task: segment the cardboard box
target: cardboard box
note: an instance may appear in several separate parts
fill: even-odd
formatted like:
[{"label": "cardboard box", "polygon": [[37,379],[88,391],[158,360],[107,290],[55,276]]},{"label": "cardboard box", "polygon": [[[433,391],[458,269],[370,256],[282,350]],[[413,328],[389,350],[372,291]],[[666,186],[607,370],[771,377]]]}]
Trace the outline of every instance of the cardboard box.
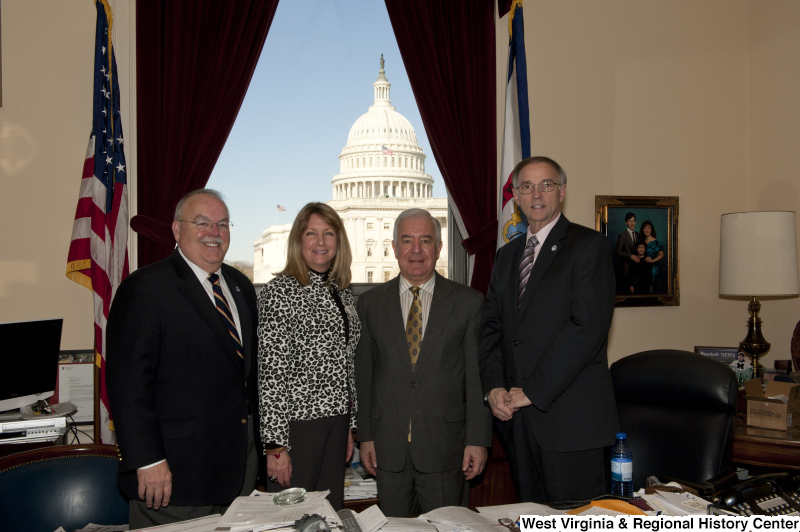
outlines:
[{"label": "cardboard box", "polygon": [[[792,383],[769,381],[763,387],[761,379],[753,379],[745,382],[747,405],[747,424],[753,426],[781,430],[785,430],[800,426],[800,385]],[[773,398],[781,395],[785,397],[786,401]]]}]

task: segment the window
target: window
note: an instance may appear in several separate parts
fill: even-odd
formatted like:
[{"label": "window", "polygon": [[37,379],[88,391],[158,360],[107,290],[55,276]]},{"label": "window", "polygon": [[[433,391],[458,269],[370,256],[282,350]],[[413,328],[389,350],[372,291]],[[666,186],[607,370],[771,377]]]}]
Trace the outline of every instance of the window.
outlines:
[{"label": "window", "polygon": [[372,283],[373,281],[373,271],[367,271],[366,274],[366,282],[368,283]]},{"label": "window", "polygon": [[385,270],[384,273],[384,282],[389,281],[391,278],[391,272],[387,270]]},{"label": "window", "polygon": [[367,224],[367,229],[369,230],[373,229],[373,223],[369,222]]},{"label": "window", "polygon": [[390,256],[389,255],[389,247],[388,245],[384,245],[384,251],[383,255],[386,257]]},{"label": "window", "polygon": [[385,222],[383,226],[384,231],[385,230],[389,230],[390,228],[390,224],[389,222]]}]

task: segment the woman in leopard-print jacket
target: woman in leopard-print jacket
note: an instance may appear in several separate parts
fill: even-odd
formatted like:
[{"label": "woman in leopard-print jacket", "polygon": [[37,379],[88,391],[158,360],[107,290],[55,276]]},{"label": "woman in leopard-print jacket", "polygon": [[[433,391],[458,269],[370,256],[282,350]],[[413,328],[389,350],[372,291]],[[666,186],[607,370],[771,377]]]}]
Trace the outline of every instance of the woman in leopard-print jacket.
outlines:
[{"label": "woman in leopard-print jacket", "polygon": [[329,500],[336,510],[342,508],[345,464],[350,458],[353,448],[352,430],[356,422],[357,401],[354,380],[354,357],[360,334],[360,323],[349,287],[350,281],[351,251],[343,223],[336,212],[325,203],[309,203],[299,213],[290,232],[286,268],[263,288],[258,297],[259,322],[258,385],[261,434],[267,456],[268,492],[292,486],[314,491],[330,490]]}]

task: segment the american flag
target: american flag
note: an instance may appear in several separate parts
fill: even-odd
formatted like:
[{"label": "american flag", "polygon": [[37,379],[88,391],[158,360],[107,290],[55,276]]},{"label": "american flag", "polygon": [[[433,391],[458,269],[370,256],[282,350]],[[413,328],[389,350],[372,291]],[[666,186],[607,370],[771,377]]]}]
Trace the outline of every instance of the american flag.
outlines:
[{"label": "american flag", "polygon": [[382,154],[388,155],[389,154],[393,154],[394,152],[390,149],[385,146],[382,146]]},{"label": "american flag", "polygon": [[93,121],[83,171],[68,257],[66,276],[93,291],[94,304],[94,337],[95,361],[100,370],[100,435],[102,443],[116,443],[110,416],[105,379],[105,329],[110,305],[119,283],[128,275],[127,241],[129,220],[126,163],[123,147],[123,136],[120,114],[120,99],[116,65],[110,37],[112,14],[106,0],[95,0],[97,14],[93,100]]},{"label": "american flag", "polygon": [[276,211],[286,211],[286,209],[285,207],[281,205],[277,205],[276,207]]}]

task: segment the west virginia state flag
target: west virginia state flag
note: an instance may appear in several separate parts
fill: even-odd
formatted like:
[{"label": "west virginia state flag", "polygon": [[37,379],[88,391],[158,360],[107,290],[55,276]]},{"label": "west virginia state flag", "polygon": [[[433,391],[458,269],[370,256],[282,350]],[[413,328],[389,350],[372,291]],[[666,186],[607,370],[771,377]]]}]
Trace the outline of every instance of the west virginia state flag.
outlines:
[{"label": "west virginia state flag", "polygon": [[524,235],[527,229],[527,223],[513,199],[511,173],[514,167],[520,160],[530,157],[530,129],[528,99],[527,72],[524,38],[523,9],[523,0],[514,0],[509,13],[509,42],[508,67],[500,180],[501,191],[500,216],[498,231],[498,248],[518,236]]}]

